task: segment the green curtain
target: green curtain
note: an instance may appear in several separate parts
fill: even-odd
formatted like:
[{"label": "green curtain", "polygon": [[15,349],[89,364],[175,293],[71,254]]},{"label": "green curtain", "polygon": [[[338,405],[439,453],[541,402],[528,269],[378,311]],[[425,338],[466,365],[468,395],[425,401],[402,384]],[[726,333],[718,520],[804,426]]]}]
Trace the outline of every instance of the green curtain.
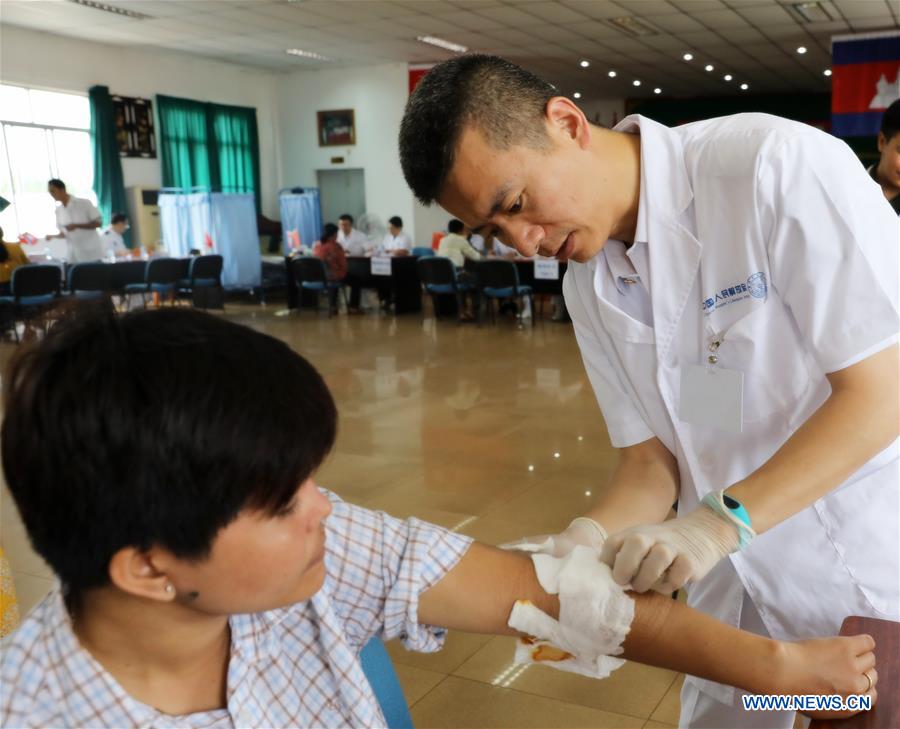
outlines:
[{"label": "green curtain", "polygon": [[202,102],[157,95],[163,187],[206,187],[215,191],[254,193],[257,212],[260,208],[260,169],[258,131],[255,109]]},{"label": "green curtain", "polygon": [[209,136],[207,121],[207,105],[201,102],[173,97],[157,95],[156,99],[159,122],[159,145],[162,169],[162,186],[183,188],[196,187],[214,188],[210,167]]},{"label": "green curtain", "polygon": [[258,212],[260,210],[259,169],[259,151],[256,112],[254,108],[229,106],[210,103],[208,109],[209,137],[212,141],[210,159],[212,174],[218,188],[225,192],[241,192],[254,193]]},{"label": "green curtain", "polygon": [[[108,87],[99,85],[89,88],[89,96],[91,116],[90,135],[92,145],[94,173],[93,188],[98,200],[98,205],[104,224],[109,225],[113,213],[126,212],[126,201],[123,176],[117,139],[112,101]],[[124,237],[126,246],[131,247],[131,238],[129,230]]]}]

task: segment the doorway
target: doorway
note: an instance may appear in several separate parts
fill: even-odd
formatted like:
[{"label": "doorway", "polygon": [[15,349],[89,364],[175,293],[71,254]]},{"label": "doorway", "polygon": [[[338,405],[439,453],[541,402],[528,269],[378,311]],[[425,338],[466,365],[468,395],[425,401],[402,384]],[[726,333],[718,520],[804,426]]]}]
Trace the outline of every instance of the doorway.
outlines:
[{"label": "doorway", "polygon": [[337,224],[339,216],[346,213],[358,220],[366,211],[364,169],[339,169],[337,170],[319,170],[317,173],[323,219],[324,223],[330,222]]}]

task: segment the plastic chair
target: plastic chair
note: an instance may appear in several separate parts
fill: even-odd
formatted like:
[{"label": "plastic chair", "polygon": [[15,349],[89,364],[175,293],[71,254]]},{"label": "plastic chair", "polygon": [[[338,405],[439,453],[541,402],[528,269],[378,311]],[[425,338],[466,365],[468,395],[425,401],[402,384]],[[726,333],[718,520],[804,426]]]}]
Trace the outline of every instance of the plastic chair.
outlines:
[{"label": "plastic chair", "polygon": [[375,694],[389,729],[413,729],[413,724],[399,680],[383,642],[373,637],[362,650],[359,657],[365,674]]},{"label": "plastic chair", "polygon": [[[520,284],[517,268],[512,261],[498,260],[480,261],[475,268],[475,273],[479,295],[487,304],[490,309],[492,324],[495,320],[494,302],[500,299],[512,298],[520,300],[527,297],[533,313],[533,292],[530,286]],[[481,322],[481,308],[479,305],[478,316],[478,321]],[[532,327],[534,324],[534,318],[532,314]]]},{"label": "plastic chair", "polygon": [[130,283],[125,286],[125,294],[129,297],[134,294],[141,293],[145,308],[147,304],[147,295],[152,292],[163,296],[174,292],[179,281],[185,272],[185,259],[167,258],[150,259],[146,264],[143,283]]},{"label": "plastic chair", "polygon": [[[219,296],[224,310],[224,299],[221,280],[221,275],[224,261],[223,256],[216,254],[198,256],[191,258],[188,265],[188,276],[180,280],[178,285],[179,291],[191,293],[194,306],[197,306],[197,291],[215,291]],[[209,297],[203,297],[201,308],[208,308],[206,304]]]},{"label": "plastic chair", "polygon": [[10,287],[11,295],[0,297],[0,303],[4,304],[12,310],[12,321],[15,338],[19,340],[16,324],[18,320],[27,321],[29,314],[40,314],[59,297],[61,285],[61,269],[55,265],[37,264],[27,264],[13,270]]},{"label": "plastic chair", "polygon": [[452,295],[456,297],[458,316],[461,321],[463,309],[463,294],[473,288],[468,284],[458,280],[455,266],[449,258],[437,256],[430,256],[418,259],[417,266],[420,280],[425,291],[430,294],[436,319],[440,318],[440,309],[437,297],[443,295]]},{"label": "plastic chair", "polygon": [[422,247],[413,247],[410,254],[414,257],[420,257],[418,258],[435,256],[436,252],[432,248]]},{"label": "plastic chair", "polygon": [[334,306],[332,296],[338,292],[342,292],[347,306],[346,293],[342,282],[329,280],[324,261],[318,258],[309,256],[301,256],[292,260],[290,264],[291,274],[298,288],[316,293],[317,308],[322,293],[329,293],[329,316],[333,315]]},{"label": "plastic chair", "polygon": [[72,266],[68,272],[67,288],[71,297],[80,300],[100,300],[107,296],[111,289],[111,264],[96,262],[89,263],[79,263]]}]

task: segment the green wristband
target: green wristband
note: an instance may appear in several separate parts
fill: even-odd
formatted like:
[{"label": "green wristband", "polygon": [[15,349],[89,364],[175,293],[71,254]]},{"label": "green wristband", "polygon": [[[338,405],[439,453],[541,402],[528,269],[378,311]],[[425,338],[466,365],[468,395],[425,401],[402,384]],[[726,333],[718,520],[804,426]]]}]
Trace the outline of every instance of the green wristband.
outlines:
[{"label": "green wristband", "polygon": [[750,517],[745,507],[739,501],[719,490],[709,493],[702,499],[702,503],[731,522],[737,528],[739,536],[739,549],[745,548],[756,535],[751,522]]}]

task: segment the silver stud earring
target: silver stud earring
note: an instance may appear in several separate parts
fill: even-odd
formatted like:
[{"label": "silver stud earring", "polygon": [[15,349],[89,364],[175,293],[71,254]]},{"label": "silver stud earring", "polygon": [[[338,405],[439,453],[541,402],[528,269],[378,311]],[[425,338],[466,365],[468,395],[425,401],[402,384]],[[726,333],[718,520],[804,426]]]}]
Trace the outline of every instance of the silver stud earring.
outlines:
[{"label": "silver stud earring", "polygon": [[168,583],[165,588],[166,593],[172,593],[174,590],[174,586],[170,583]]}]

